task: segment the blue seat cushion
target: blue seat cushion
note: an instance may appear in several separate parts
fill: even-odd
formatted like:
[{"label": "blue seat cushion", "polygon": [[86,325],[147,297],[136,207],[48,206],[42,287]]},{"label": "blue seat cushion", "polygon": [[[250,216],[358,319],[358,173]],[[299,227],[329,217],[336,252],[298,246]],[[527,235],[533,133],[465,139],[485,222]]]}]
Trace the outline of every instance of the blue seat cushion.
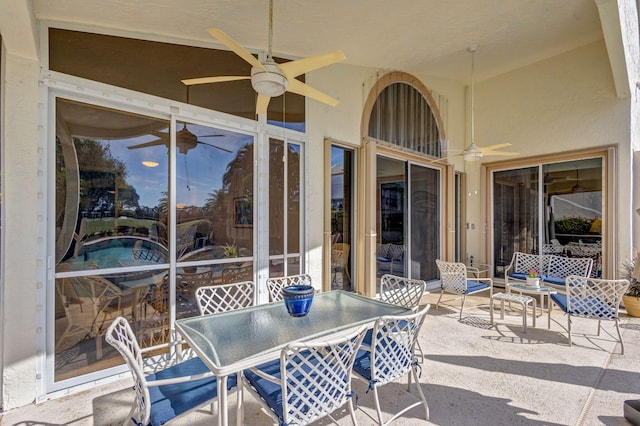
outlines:
[{"label": "blue seat cushion", "polygon": [[520,280],[526,280],[528,273],[520,272],[509,273],[509,277]]},{"label": "blue seat cushion", "polygon": [[[150,426],[162,425],[174,418],[217,397],[218,392],[216,377],[212,377],[203,379],[168,385],[149,387],[151,407]],[[209,368],[197,357],[145,377],[148,381],[161,380],[210,372]],[[228,377],[227,388],[231,389],[237,385],[237,378],[235,374]]]},{"label": "blue seat cushion", "polygon": [[575,302],[571,298],[571,303],[572,307],[570,313],[567,306],[567,296],[563,294],[551,294],[550,297],[565,313],[576,315],[582,315],[597,316],[604,319],[611,318],[615,318],[615,309],[600,299],[595,298],[580,299],[579,303],[576,298]]},{"label": "blue seat cushion", "polygon": [[367,380],[371,380],[371,352],[364,350],[360,349],[357,354],[353,368],[353,371],[361,376]]},{"label": "blue seat cushion", "polygon": [[[371,352],[363,349],[360,349],[357,353],[353,368],[353,371],[361,376],[368,381],[372,381],[371,356]],[[375,376],[379,377],[388,377],[391,373],[385,363],[377,363],[378,372]],[[386,347],[386,352],[393,353],[398,353],[398,348],[397,343],[393,342]],[[403,366],[406,367],[411,363],[411,359],[402,357],[399,358],[403,360]],[[380,351],[379,353],[375,356],[380,356]]]},{"label": "blue seat cushion", "polygon": [[[373,328],[369,328],[365,334],[362,343],[363,346],[368,346],[370,347],[372,343],[373,332]],[[406,321],[402,319],[399,323],[400,328],[405,328],[406,326]]]},{"label": "blue seat cushion", "polygon": [[470,294],[478,292],[484,290],[489,289],[489,285],[475,281],[471,280],[467,280],[467,288],[465,294],[469,295]]},{"label": "blue seat cushion", "polygon": [[547,276],[543,276],[542,278],[543,282],[559,285],[565,285],[566,283],[566,279],[564,278],[560,278]]},{"label": "blue seat cushion", "polygon": [[[242,372],[247,380],[267,404],[276,414],[280,420],[284,420],[283,412],[282,387],[278,384],[272,382],[260,376],[250,369],[247,369]],[[277,359],[260,365],[255,368],[269,375],[279,379],[281,378],[280,359]],[[305,360],[309,363],[303,368],[307,372],[311,370],[311,366],[318,365],[318,361],[315,357]],[[300,380],[302,375],[298,370],[295,377]],[[317,389],[316,394],[320,398],[321,389]],[[300,411],[306,412],[305,406]],[[289,403],[297,404],[296,402],[289,401]]]}]

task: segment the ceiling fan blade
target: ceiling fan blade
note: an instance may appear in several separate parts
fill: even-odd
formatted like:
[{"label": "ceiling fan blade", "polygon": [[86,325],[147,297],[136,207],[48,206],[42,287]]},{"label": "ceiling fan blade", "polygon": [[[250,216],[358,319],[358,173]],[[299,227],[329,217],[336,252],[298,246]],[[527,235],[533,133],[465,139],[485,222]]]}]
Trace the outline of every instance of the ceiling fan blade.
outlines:
[{"label": "ceiling fan blade", "polygon": [[443,163],[455,157],[458,157],[463,155],[462,152],[461,154],[457,154],[446,156],[448,157],[443,157],[431,160],[430,159],[430,163],[434,164],[439,163]]},{"label": "ceiling fan blade", "polygon": [[340,101],[294,78],[289,80],[287,91],[311,98],[324,103],[328,104],[332,106],[336,106]]},{"label": "ceiling fan blade", "polygon": [[165,141],[161,139],[156,140],[144,143],[133,145],[126,147],[129,149],[136,149],[149,147],[162,145],[166,145]]},{"label": "ceiling fan blade", "polygon": [[238,43],[220,29],[209,29],[208,31],[213,37],[217,39],[225,45],[235,53],[247,62],[253,66],[258,68],[266,72],[267,71],[261,62],[244,48],[243,46]]},{"label": "ceiling fan blade", "polygon": [[484,147],[477,147],[478,150],[484,153],[488,151],[492,151],[498,149],[508,147],[512,145],[511,143],[504,143],[500,144],[497,144]]},{"label": "ceiling fan blade", "polygon": [[271,98],[269,96],[261,95],[263,94],[258,94],[258,96],[256,104],[256,114],[263,114],[267,113],[268,106]]},{"label": "ceiling fan blade", "polygon": [[521,154],[517,152],[501,151],[492,151],[486,152],[488,151],[483,151],[483,155],[486,156],[517,156]]},{"label": "ceiling fan blade", "polygon": [[346,59],[346,55],[341,51],[337,51],[323,54],[279,64],[279,66],[283,73],[290,79],[311,71]]},{"label": "ceiling fan blade", "polygon": [[216,145],[201,141],[198,141],[197,143],[209,146],[217,149],[228,153],[232,153],[232,151],[228,149]]},{"label": "ceiling fan blade", "polygon": [[197,136],[200,138],[205,137],[222,137],[226,135],[220,134],[212,134],[210,135],[201,135]]},{"label": "ceiling fan blade", "polygon": [[207,77],[187,79],[181,80],[182,83],[188,86],[191,85],[211,83],[226,82],[231,81],[244,80],[248,80],[251,78],[248,76],[219,76],[215,77]]}]

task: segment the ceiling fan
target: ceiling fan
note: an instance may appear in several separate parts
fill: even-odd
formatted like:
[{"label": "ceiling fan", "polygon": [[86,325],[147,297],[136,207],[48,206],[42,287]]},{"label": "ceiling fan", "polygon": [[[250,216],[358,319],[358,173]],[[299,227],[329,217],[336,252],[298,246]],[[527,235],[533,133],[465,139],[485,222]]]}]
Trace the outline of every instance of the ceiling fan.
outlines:
[{"label": "ceiling fan", "polygon": [[338,100],[300,81],[296,77],[319,68],[347,59],[343,52],[337,51],[279,64],[274,61],[272,55],[273,9],[273,0],[269,2],[269,34],[268,51],[266,60],[260,61],[256,58],[243,47],[220,29],[208,29],[209,33],[252,66],[250,76],[220,76],[186,79],[181,81],[186,85],[191,85],[232,81],[250,79],[252,86],[258,94],[256,105],[256,114],[266,113],[270,99],[281,95],[288,91],[334,106],[338,104]]},{"label": "ceiling fan", "polygon": [[[182,128],[176,132],[176,144],[180,153],[187,154],[189,150],[194,148],[199,144],[206,145],[231,154],[232,151],[223,147],[199,140],[199,138],[212,137],[221,137],[225,135],[219,134],[197,136],[189,130],[186,123],[182,121]],[[129,146],[128,149],[137,149],[162,145],[169,147],[169,133],[152,131],[153,135],[159,138],[153,141]]]},{"label": "ceiling fan", "polygon": [[491,145],[483,147],[476,145],[475,140],[475,128],[474,105],[475,101],[474,84],[474,57],[478,46],[476,45],[472,45],[467,49],[471,54],[471,80],[470,84],[471,102],[471,144],[459,153],[447,156],[433,161],[434,162],[446,161],[447,159],[458,156],[462,156],[465,161],[477,161],[486,156],[516,156],[520,154],[518,152],[498,151],[498,150],[512,145],[509,143],[504,143]]}]

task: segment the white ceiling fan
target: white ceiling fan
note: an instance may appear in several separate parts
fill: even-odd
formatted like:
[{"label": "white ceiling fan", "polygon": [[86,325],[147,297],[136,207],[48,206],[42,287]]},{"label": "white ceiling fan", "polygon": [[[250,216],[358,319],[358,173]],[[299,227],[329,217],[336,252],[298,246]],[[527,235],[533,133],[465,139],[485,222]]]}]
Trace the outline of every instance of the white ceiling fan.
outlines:
[{"label": "white ceiling fan", "polygon": [[243,47],[220,29],[208,29],[209,33],[252,66],[250,76],[221,76],[185,79],[181,81],[186,85],[192,85],[250,79],[253,88],[258,94],[256,106],[256,114],[266,113],[270,98],[279,96],[288,91],[334,106],[338,104],[338,100],[300,81],[296,77],[319,68],[347,59],[343,52],[337,51],[279,64],[274,61],[272,55],[273,9],[273,0],[269,2],[269,40],[267,58],[262,62],[257,59]]},{"label": "white ceiling fan", "polygon": [[448,159],[453,157],[462,156],[465,161],[477,161],[486,156],[516,156],[520,154],[518,152],[500,151],[498,150],[512,145],[509,143],[504,143],[491,145],[483,147],[476,145],[475,140],[475,122],[474,111],[475,107],[474,78],[474,61],[475,53],[478,47],[477,45],[472,45],[467,49],[471,54],[471,79],[470,84],[471,106],[471,144],[459,153],[450,155],[433,161],[436,162],[445,161]]}]

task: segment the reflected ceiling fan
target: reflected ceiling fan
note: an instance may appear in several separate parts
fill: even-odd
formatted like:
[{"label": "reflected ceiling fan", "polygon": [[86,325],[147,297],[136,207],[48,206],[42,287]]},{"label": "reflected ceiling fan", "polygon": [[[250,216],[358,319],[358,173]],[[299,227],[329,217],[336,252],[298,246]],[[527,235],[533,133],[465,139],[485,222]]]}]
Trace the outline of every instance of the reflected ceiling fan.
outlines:
[{"label": "reflected ceiling fan", "polygon": [[347,59],[343,52],[337,51],[279,64],[274,61],[272,55],[273,9],[273,0],[269,1],[269,37],[267,58],[263,62],[257,59],[243,47],[220,29],[208,29],[209,33],[252,66],[250,76],[220,76],[186,79],[181,82],[187,85],[224,82],[240,80],[251,80],[252,86],[257,93],[256,114],[266,113],[271,97],[277,97],[288,91],[334,106],[338,104],[338,100],[300,81],[296,77],[316,69]]},{"label": "reflected ceiling fan", "polygon": [[[199,138],[218,137],[223,137],[223,134],[219,134],[203,135],[197,136],[188,129],[186,122],[178,122],[182,124],[182,128],[176,132],[176,146],[178,147],[179,153],[187,154],[189,150],[193,149],[199,144],[206,145],[228,153],[232,153],[232,151],[221,146],[199,140]],[[128,149],[138,149],[154,146],[165,145],[169,149],[170,141],[169,134],[165,132],[151,131],[153,135],[159,138],[153,141],[129,146]],[[187,87],[186,98],[186,103],[189,104],[189,87]]]},{"label": "reflected ceiling fan", "polygon": [[450,155],[433,161],[436,162],[445,161],[448,159],[454,157],[462,156],[465,161],[477,161],[486,156],[516,156],[520,154],[518,152],[500,151],[498,150],[512,145],[509,143],[504,143],[491,145],[483,147],[476,145],[475,140],[475,122],[474,111],[475,107],[474,78],[474,61],[475,53],[477,49],[478,45],[472,45],[467,49],[471,54],[471,80],[470,84],[471,102],[471,144],[459,153]]},{"label": "reflected ceiling fan", "polygon": [[[225,135],[219,134],[197,136],[189,130],[186,123],[182,121],[182,128],[176,132],[176,144],[180,153],[187,154],[189,150],[193,149],[199,144],[206,145],[231,154],[232,151],[223,147],[199,140],[199,138],[212,137],[221,137]],[[152,131],[152,134],[160,139],[130,146],[127,149],[138,149],[154,146],[165,145],[168,149],[170,141],[168,133]]]}]

